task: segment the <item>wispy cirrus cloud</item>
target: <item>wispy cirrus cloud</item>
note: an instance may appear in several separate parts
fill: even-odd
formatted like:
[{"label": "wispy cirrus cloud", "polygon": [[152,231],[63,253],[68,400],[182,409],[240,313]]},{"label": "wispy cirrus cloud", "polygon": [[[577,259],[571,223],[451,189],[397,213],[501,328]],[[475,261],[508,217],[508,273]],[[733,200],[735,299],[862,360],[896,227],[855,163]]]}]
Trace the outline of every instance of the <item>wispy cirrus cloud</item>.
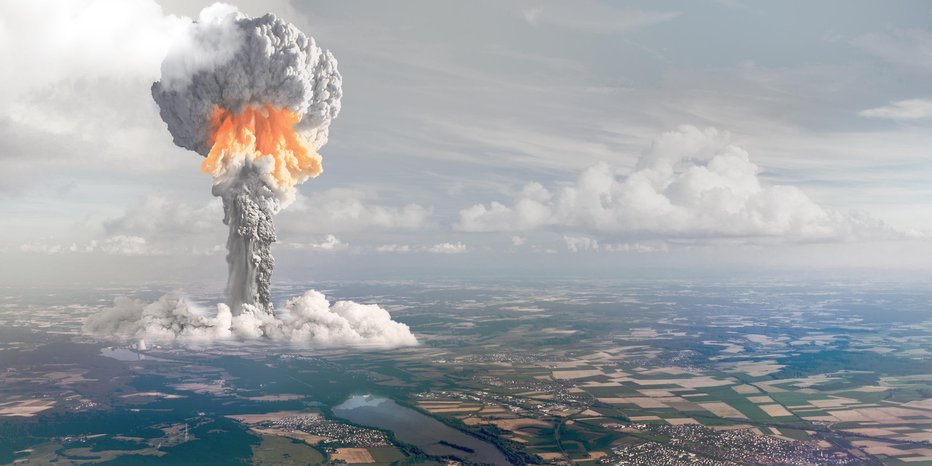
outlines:
[{"label": "wispy cirrus cloud", "polygon": [[650,10],[635,8],[616,8],[612,5],[593,1],[578,1],[573,3],[559,2],[552,2],[545,5],[529,7],[521,10],[521,16],[529,24],[535,26],[553,26],[583,32],[602,34],[620,33],[633,31],[673,20],[681,14],[677,11]]},{"label": "wispy cirrus cloud", "polygon": [[882,32],[877,32],[861,35],[851,40],[851,44],[888,62],[912,68],[932,69],[932,31],[915,28],[897,28]]}]

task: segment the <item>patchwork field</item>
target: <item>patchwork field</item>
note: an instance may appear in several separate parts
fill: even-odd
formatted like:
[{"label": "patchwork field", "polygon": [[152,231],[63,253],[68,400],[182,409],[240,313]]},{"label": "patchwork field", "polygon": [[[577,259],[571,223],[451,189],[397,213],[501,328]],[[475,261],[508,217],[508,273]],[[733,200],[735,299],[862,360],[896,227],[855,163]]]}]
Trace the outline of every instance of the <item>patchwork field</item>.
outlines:
[{"label": "patchwork field", "polygon": [[[389,351],[251,347],[247,345],[192,351],[182,348],[149,349],[150,359],[115,360],[101,355],[102,344],[71,341],[75,321],[39,305],[29,309],[53,334],[36,334],[15,315],[0,330],[15,335],[0,343],[0,439],[18,439],[0,445],[0,463],[70,464],[112,460],[145,463],[144,456],[176,461],[182,453],[210,464],[220,450],[237,464],[301,464],[339,461],[351,464],[442,463],[484,447],[515,464],[679,464],[685,459],[707,458],[721,464],[932,465],[932,360],[924,348],[932,348],[931,290],[778,283],[637,285],[628,282],[597,286],[568,281],[545,286],[367,285],[365,296],[392,308],[423,342],[420,346]],[[334,408],[354,396],[368,393],[392,400],[412,412],[471,435],[478,445],[411,437],[436,455],[400,439],[402,433],[337,419]]]}]

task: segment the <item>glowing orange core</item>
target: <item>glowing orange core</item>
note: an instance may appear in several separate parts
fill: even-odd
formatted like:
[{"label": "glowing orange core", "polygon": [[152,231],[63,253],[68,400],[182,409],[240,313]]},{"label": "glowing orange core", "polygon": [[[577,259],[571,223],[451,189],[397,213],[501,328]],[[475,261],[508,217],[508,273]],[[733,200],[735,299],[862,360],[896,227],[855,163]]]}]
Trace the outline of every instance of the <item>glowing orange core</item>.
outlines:
[{"label": "glowing orange core", "polygon": [[202,172],[216,176],[222,173],[231,163],[242,157],[254,160],[270,156],[274,161],[274,166],[270,174],[280,189],[288,189],[310,177],[314,177],[322,173],[321,158],[302,136],[295,131],[294,126],[300,121],[300,117],[287,108],[277,109],[270,105],[266,104],[261,106],[250,106],[235,114],[228,109],[215,108],[210,120],[210,137],[207,144],[212,148],[200,167]]}]

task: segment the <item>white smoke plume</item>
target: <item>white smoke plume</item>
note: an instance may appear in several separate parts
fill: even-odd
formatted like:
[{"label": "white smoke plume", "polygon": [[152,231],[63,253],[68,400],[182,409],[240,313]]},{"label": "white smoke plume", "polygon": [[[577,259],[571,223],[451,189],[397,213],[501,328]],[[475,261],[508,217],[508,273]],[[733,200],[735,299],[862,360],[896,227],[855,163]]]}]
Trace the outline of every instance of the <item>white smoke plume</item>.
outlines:
[{"label": "white smoke plume", "polygon": [[154,303],[123,297],[115,299],[113,306],[89,318],[84,325],[85,332],[131,340],[202,342],[229,340],[267,339],[312,347],[359,346],[390,348],[417,345],[417,341],[407,325],[392,320],[390,314],[380,306],[349,301],[329,302],[321,292],[308,291],[304,295],[290,299],[284,304],[284,309],[273,314],[248,306],[241,313],[234,315],[226,304],[218,304],[216,315],[210,315],[204,310],[191,305],[178,293],[167,294]]}]

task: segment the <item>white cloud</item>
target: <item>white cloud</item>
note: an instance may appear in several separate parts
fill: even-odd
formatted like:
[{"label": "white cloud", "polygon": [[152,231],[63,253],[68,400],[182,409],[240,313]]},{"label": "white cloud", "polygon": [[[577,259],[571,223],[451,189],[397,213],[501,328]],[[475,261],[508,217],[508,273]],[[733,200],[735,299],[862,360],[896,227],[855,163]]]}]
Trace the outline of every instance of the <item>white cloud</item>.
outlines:
[{"label": "white cloud", "polygon": [[868,109],[858,112],[861,117],[903,120],[907,120],[928,118],[932,117],[932,100],[926,99],[910,99],[892,102],[888,105],[880,107]]},{"label": "white cloud", "polygon": [[562,236],[568,250],[572,252],[593,251],[600,249],[597,240],[588,237],[576,236]]},{"label": "white cloud", "polygon": [[480,204],[475,205],[460,212],[460,220],[455,228],[467,231],[513,231],[530,230],[538,226],[550,223],[553,215],[551,203],[553,196],[543,185],[535,182],[526,185],[516,197],[513,206],[508,206],[494,201],[487,207]]},{"label": "white cloud", "polygon": [[60,80],[75,79],[157,77],[162,59],[174,38],[179,37],[190,23],[189,19],[164,15],[160,6],[152,0],[84,0],[72,1],[36,0],[25,2],[4,2],[2,8],[0,34],[0,52],[8,63],[16,63],[0,70],[0,77],[4,84],[0,99],[52,84]]},{"label": "white cloud", "polygon": [[159,255],[161,252],[151,248],[144,237],[128,235],[117,235],[107,239],[99,247],[104,253],[112,255],[131,256]]},{"label": "white cloud", "polygon": [[130,235],[115,235],[100,241],[94,240],[81,244],[74,242],[66,245],[37,241],[33,241],[22,244],[19,248],[22,252],[52,255],[68,253],[93,253],[98,252],[109,255],[122,256],[142,256],[161,255],[165,252],[153,247],[144,237]]},{"label": "white cloud", "polygon": [[[4,115],[0,131],[6,126],[16,132],[14,140],[4,138],[0,158],[20,159],[12,165],[14,175],[20,172],[30,176],[18,180],[16,184],[32,183],[63,171],[87,169],[96,163],[95,172],[150,172],[176,166],[179,160],[152,154],[174,150],[151,104],[149,85],[159,77],[160,64],[169,46],[191,23],[190,19],[164,15],[159,4],[151,0],[37,0],[26,2],[3,2],[0,6],[0,52],[7,65],[0,68],[0,114]],[[43,141],[37,145],[27,144],[37,136]],[[5,181],[9,176],[0,174]]]},{"label": "white cloud", "polygon": [[422,245],[418,246],[399,244],[387,244],[376,247],[376,251],[382,253],[410,253],[412,252],[438,254],[459,254],[467,252],[467,247],[464,243],[458,242],[455,243],[445,242],[431,245]]},{"label": "white cloud", "polygon": [[[280,247],[294,250],[328,252],[348,250],[350,246],[342,237],[344,233],[370,233],[376,231],[416,231],[428,225],[430,210],[414,204],[396,208],[378,203],[374,194],[352,189],[331,189],[308,197],[300,196],[294,205],[274,218]],[[151,194],[130,205],[121,215],[90,225],[103,231],[104,237],[135,237],[146,238],[148,250],[163,253],[204,255],[217,253],[217,243],[226,239],[227,229],[222,223],[223,213],[221,202],[216,198],[203,203],[184,202],[167,196]],[[25,244],[21,249],[37,252],[43,249],[56,252],[67,251],[68,245],[37,244]]]},{"label": "white cloud", "polygon": [[31,241],[20,245],[19,250],[23,252],[32,253],[45,254],[50,255],[69,252],[90,252],[94,250],[95,245],[90,245],[80,246],[76,243],[72,243],[69,245],[53,244],[36,241]]},{"label": "white cloud", "polygon": [[390,244],[384,244],[386,245],[381,245],[376,248],[376,251],[382,253],[404,253],[411,252],[412,248],[408,245]]},{"label": "white cloud", "polygon": [[328,234],[324,240],[320,242],[302,243],[286,243],[285,246],[295,249],[318,251],[338,251],[347,249],[350,246],[332,234]]},{"label": "white cloud", "polygon": [[625,243],[618,243],[606,244],[602,246],[602,249],[609,252],[629,252],[644,253],[665,252],[669,250],[668,244],[664,242],[654,242],[650,243],[642,242],[627,242]]},{"label": "white cloud", "polygon": [[517,235],[511,237],[512,244],[515,246],[521,246],[525,244],[527,240],[527,238],[523,236],[517,236]]},{"label": "white cloud", "polygon": [[194,205],[172,199],[159,195],[149,195],[127,208],[122,216],[104,222],[104,228],[109,233],[129,234],[153,238],[175,238],[186,235],[224,230],[221,223],[223,218],[222,204],[219,199],[213,199],[201,205]]},{"label": "white cloud", "polygon": [[438,254],[459,254],[467,252],[467,246],[460,242],[453,243],[445,242],[443,243],[436,244],[427,248],[427,252]]},{"label": "white cloud", "polygon": [[431,214],[431,210],[418,204],[410,203],[400,207],[386,206],[376,202],[377,195],[359,190],[336,188],[306,196],[299,194],[295,203],[276,217],[276,225],[280,230],[303,233],[338,233],[367,231],[372,229],[389,230],[416,230],[428,225]]},{"label": "white cloud", "polygon": [[225,245],[221,244],[215,244],[215,245],[204,247],[194,247],[190,249],[190,254],[197,256],[206,256],[224,254],[226,253],[226,249]]},{"label": "white cloud", "polygon": [[[349,249],[349,245],[337,235],[348,233],[396,230],[406,231],[417,230],[429,225],[430,210],[416,204],[394,207],[378,203],[374,194],[352,189],[333,189],[307,196],[299,195],[294,205],[275,216],[276,231],[282,247],[307,251],[337,251]],[[222,224],[223,214],[221,203],[217,198],[200,204],[181,201],[161,195],[148,195],[125,209],[124,214],[102,222],[105,234],[143,237],[162,250],[174,253],[188,253],[192,251],[201,254],[214,250],[214,245],[226,235],[227,228]]]},{"label": "white cloud", "polygon": [[711,128],[703,130],[690,126],[683,126],[659,136],[640,158],[634,170],[620,178],[610,165],[602,163],[585,170],[572,185],[551,190],[537,183],[529,183],[508,205],[497,202],[486,205],[478,204],[462,210],[456,228],[465,231],[524,231],[544,226],[605,236],[636,235],[682,238],[744,237],[777,237],[797,240],[850,239],[896,235],[893,230],[881,222],[863,214],[838,212],[818,205],[795,186],[765,186],[758,177],[759,168],[751,162],[747,152],[730,143],[730,135]]}]

